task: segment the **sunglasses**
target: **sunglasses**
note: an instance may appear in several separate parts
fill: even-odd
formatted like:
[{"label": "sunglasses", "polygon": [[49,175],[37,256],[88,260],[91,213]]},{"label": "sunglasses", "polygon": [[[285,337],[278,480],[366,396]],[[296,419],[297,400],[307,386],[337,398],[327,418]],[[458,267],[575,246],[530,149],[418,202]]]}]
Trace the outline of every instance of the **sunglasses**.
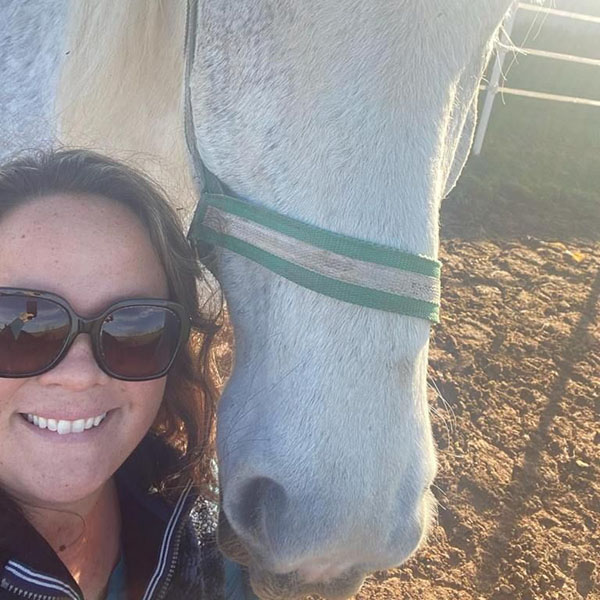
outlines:
[{"label": "sunglasses", "polygon": [[51,293],[31,290],[0,287],[0,377],[19,378],[36,376],[53,368],[64,358],[75,339],[81,332],[91,335],[93,353],[99,367],[110,376],[125,381],[143,381],[162,377],[169,371],[181,346],[187,341],[190,330],[190,318],[181,304],[161,299],[129,299],[114,303],[96,317],[86,319],[77,314],[65,299]]}]

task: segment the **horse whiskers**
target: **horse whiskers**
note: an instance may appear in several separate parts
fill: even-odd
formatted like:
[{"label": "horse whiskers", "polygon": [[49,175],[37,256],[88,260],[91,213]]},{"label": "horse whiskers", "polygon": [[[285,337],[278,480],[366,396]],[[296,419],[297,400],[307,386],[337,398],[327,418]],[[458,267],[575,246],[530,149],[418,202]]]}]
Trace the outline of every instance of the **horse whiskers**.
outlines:
[{"label": "horse whiskers", "polygon": [[[449,499],[445,491],[433,482],[430,487],[434,488],[439,491],[439,493],[443,496],[444,500],[445,500]],[[436,501],[437,505],[438,505],[445,510],[447,510],[447,507],[436,497]],[[436,510],[436,520],[438,516],[438,513]]]},{"label": "horse whiskers", "polygon": [[[236,413],[235,425],[230,434],[230,439],[236,438],[238,434],[243,433],[244,429],[252,427],[252,423],[245,418],[258,406],[252,403],[252,400],[260,394],[266,391],[271,392],[299,367],[303,366],[306,361],[299,363],[286,372],[283,376],[267,388],[263,387],[258,390],[249,397],[244,404],[239,404],[240,407]],[[228,450],[227,454],[225,454],[220,458],[224,458],[235,449],[239,448],[241,444],[253,441],[269,441],[271,438],[261,438],[257,439],[243,438],[238,441],[237,445],[232,445]],[[245,427],[240,427],[238,423],[246,423]]]},{"label": "horse whiskers", "polygon": [[450,446],[455,438],[456,428],[456,418],[453,410],[449,403],[444,399],[434,382],[430,383],[428,380],[428,385],[435,390],[438,398],[442,400],[443,406],[450,417],[441,410],[429,403],[429,409],[431,414],[439,418],[445,428],[448,439],[448,446]]},{"label": "horse whiskers", "polygon": [[[298,363],[293,367],[286,372],[283,376],[273,383],[270,386],[267,391],[270,392],[287,378],[291,374],[300,367],[305,365],[307,361],[303,361]],[[249,402],[257,396],[265,391],[265,385],[251,395],[245,402]],[[261,372],[255,365],[255,373],[252,380],[254,383],[254,378],[256,377],[256,373]]]},{"label": "horse whiskers", "polygon": [[[503,70],[502,75],[503,82],[506,80],[509,72],[518,59],[518,54],[526,54],[517,46],[514,43],[504,28],[504,26],[501,27],[502,33],[510,44],[505,48],[513,52],[512,60],[506,69]],[[531,35],[538,21],[539,16],[541,15],[541,21],[537,27],[537,31],[532,38],[534,41],[538,36],[549,14],[536,12],[529,27],[526,32],[520,46],[524,47],[526,43],[530,40]],[[546,5],[546,0],[538,1],[542,6]],[[552,8],[555,4],[553,0],[549,0],[549,4]]]},{"label": "horse whiskers", "polygon": [[437,417],[442,421],[447,432],[449,436],[453,436],[456,430],[455,426],[443,412],[443,411],[435,407],[430,405],[429,409],[432,414]]},{"label": "horse whiskers", "polygon": [[[456,432],[456,416],[453,408],[449,402],[445,399],[436,383],[432,378],[428,378],[427,383],[428,387],[435,391],[437,397],[443,404],[443,406],[450,415],[451,417],[452,433]],[[440,418],[444,419],[444,416],[435,407],[430,405],[430,409]]]},{"label": "horse whiskers", "polygon": [[241,440],[236,444],[233,445],[225,452],[219,457],[221,461],[227,459],[232,454],[240,448],[244,443],[259,442],[268,442],[272,438],[246,438]]},{"label": "horse whiskers", "polygon": [[[296,365],[289,370],[280,378],[267,388],[264,386],[260,388],[244,401],[244,403],[240,403],[234,402],[239,408],[236,413],[236,417],[235,421],[238,422],[243,421],[251,412],[251,411],[256,409],[256,405],[252,404],[252,400],[264,392],[270,393],[297,369],[305,364],[301,362]],[[237,433],[239,429],[234,429],[231,433]]]},{"label": "horse whiskers", "polygon": [[[252,377],[250,389],[254,387],[255,380],[258,373],[264,373],[262,367],[268,355],[268,353],[264,351],[267,343],[277,336],[282,337],[282,331],[276,331],[266,337],[258,353],[254,352],[253,356],[257,355],[262,357],[260,364],[253,363],[252,367],[254,371],[254,373]],[[243,370],[246,370],[247,364],[243,366]],[[247,363],[249,363],[251,359],[249,357]]]}]

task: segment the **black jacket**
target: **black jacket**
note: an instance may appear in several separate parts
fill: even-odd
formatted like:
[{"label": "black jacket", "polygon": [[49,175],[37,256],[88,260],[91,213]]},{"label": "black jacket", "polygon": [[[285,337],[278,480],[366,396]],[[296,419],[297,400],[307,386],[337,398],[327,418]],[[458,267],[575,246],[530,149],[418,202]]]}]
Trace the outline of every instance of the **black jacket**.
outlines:
[{"label": "black jacket", "polygon": [[[216,506],[196,496],[191,484],[185,488],[174,505],[167,503],[161,495],[150,491],[157,465],[172,458],[168,449],[156,438],[147,436],[116,474],[116,479],[122,516],[122,541],[126,567],[128,600],[179,600],[185,598],[197,600],[222,600],[224,596],[224,570],[222,556],[217,548],[215,535],[217,518]],[[0,560],[0,600],[28,599],[33,600],[83,600],[82,592],[64,565],[49,545],[24,517],[15,516],[1,533]]]}]

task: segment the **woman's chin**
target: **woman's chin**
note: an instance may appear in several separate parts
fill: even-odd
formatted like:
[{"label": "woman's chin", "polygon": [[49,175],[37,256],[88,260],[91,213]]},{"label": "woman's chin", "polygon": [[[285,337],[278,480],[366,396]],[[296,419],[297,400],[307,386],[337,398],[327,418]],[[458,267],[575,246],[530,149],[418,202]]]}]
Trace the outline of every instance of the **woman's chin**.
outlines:
[{"label": "woman's chin", "polygon": [[19,415],[12,444],[16,449],[20,446],[21,468],[1,482],[2,487],[18,500],[31,506],[64,507],[76,505],[96,495],[110,478],[126,457],[122,451],[116,454],[114,440],[119,438],[117,422],[111,423],[112,419],[112,410],[99,426],[81,432],[61,433],[46,428],[42,429]]},{"label": "woman's chin", "polygon": [[56,475],[53,482],[45,482],[43,486],[39,486],[39,480],[25,481],[20,482],[19,489],[11,490],[8,486],[3,486],[22,507],[33,509],[38,508],[71,511],[79,514],[81,510],[85,511],[94,504],[110,478],[89,478],[84,481]]}]

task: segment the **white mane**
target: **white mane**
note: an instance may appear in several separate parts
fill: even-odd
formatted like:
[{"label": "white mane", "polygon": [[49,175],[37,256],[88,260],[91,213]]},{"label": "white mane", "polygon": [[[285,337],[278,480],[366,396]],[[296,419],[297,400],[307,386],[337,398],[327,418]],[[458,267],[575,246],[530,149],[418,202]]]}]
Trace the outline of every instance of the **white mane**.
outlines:
[{"label": "white mane", "polygon": [[189,214],[196,202],[183,133],[183,80],[186,7],[184,2],[84,2],[71,2],[65,55],[56,101],[56,112],[59,124],[59,138],[62,144],[96,148],[141,166],[165,187],[178,206]]}]

